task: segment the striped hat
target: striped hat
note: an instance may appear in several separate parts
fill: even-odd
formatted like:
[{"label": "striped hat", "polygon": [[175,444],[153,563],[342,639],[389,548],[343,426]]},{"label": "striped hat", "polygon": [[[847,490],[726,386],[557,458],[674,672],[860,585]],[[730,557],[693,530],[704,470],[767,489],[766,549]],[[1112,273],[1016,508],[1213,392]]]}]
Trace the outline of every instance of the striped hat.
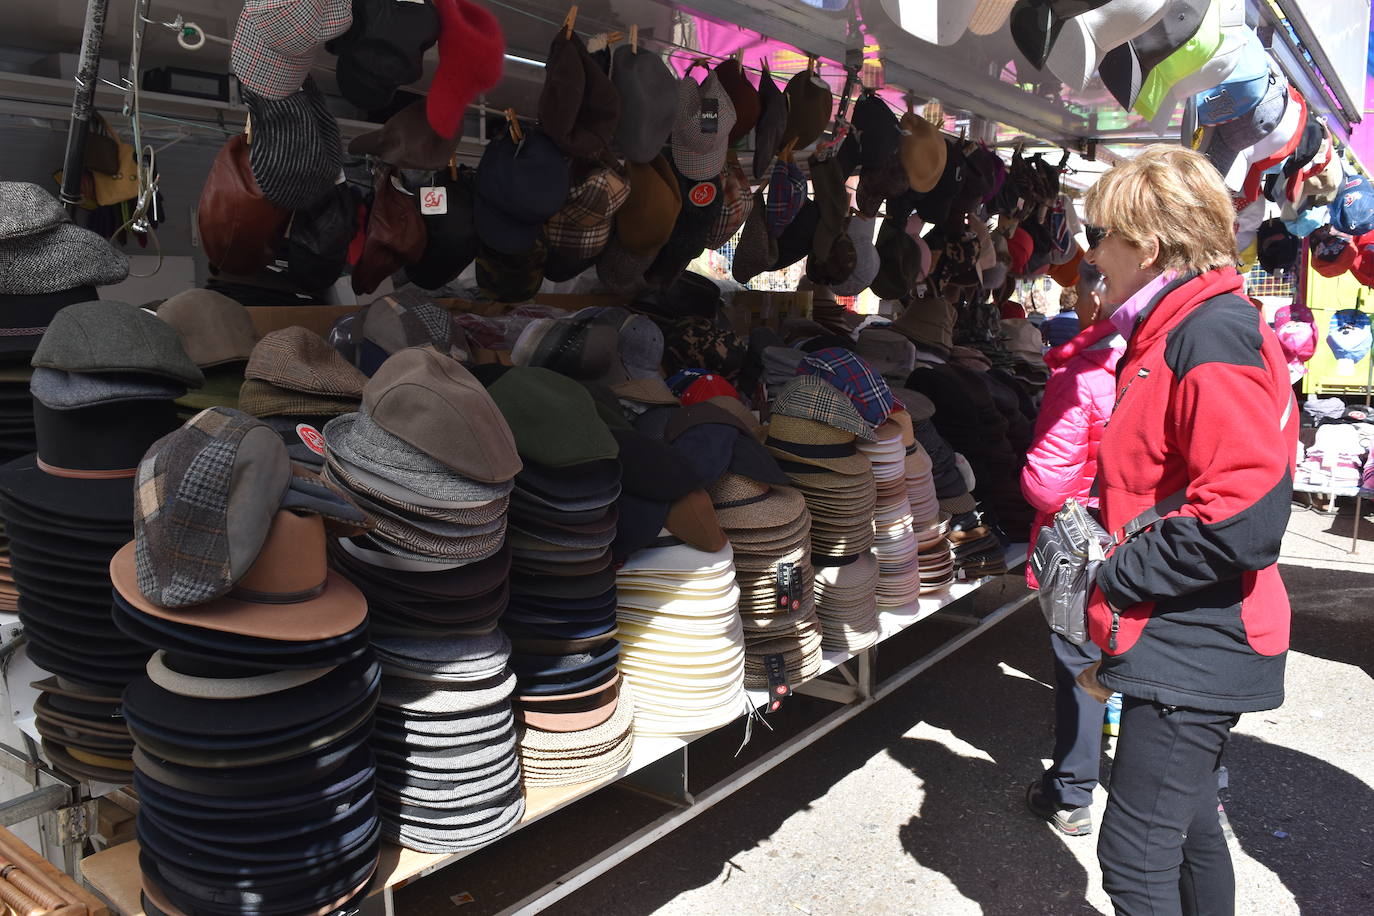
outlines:
[{"label": "striped hat", "polygon": [[242,95],[250,113],[252,134],[249,149],[249,163],[254,177],[267,200],[286,210],[308,209],[331,193],[342,174],[342,146],[337,122],[327,109],[323,95],[312,79],[307,77],[299,90],[279,100],[257,94],[245,85]]},{"label": "striped hat", "polygon": [[231,69],[246,88],[269,100],[283,100],[301,88],[320,48],[326,42],[341,35],[349,29],[353,22],[352,4],[347,0],[246,0],[236,28],[231,51]]}]

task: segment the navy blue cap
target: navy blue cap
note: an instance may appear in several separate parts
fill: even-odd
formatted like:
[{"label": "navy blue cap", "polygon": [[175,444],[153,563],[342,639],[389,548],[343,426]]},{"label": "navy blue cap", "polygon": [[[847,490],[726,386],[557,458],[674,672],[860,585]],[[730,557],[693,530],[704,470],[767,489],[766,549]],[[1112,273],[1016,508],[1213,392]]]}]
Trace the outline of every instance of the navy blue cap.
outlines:
[{"label": "navy blue cap", "polygon": [[483,244],[499,253],[512,254],[526,252],[533,248],[545,222],[562,208],[568,196],[570,181],[568,160],[549,137],[535,127],[523,127],[523,141],[518,144],[506,133],[489,142],[478,167],[474,210],[477,235]]}]

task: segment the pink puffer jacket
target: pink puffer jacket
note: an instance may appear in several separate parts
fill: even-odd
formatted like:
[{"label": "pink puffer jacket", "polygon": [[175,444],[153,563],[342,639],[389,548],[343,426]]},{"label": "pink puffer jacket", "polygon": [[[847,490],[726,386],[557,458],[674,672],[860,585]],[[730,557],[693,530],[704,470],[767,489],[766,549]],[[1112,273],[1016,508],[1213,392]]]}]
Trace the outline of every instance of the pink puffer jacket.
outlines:
[{"label": "pink puffer jacket", "polygon": [[[1115,368],[1127,344],[1109,320],[1101,320],[1079,333],[1075,338],[1048,352],[1044,358],[1051,371],[1038,416],[1033,440],[1021,478],[1021,492],[1038,513],[1031,528],[1030,547],[1031,551],[1037,535],[1068,498],[1074,497],[1094,507],[1098,501],[1088,496],[1097,470],[1098,447],[1115,399]],[[1038,584],[1027,565],[1027,582],[1033,589]]]}]

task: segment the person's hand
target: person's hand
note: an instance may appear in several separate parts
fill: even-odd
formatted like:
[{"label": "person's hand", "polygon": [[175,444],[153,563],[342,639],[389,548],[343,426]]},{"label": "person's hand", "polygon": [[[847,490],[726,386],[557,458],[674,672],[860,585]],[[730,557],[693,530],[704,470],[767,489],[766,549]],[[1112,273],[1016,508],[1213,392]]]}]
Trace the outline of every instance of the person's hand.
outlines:
[{"label": "person's hand", "polygon": [[1076,679],[1077,685],[1099,702],[1104,702],[1111,697],[1114,691],[1102,685],[1097,677],[1101,662],[1093,662],[1093,663],[1082,671]]}]

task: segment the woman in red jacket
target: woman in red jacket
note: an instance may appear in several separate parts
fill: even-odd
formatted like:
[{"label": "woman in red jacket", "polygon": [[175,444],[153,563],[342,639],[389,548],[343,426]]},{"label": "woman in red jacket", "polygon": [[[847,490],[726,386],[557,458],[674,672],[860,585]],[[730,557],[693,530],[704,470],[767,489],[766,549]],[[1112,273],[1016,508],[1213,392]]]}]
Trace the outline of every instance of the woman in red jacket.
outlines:
[{"label": "woman in red jacket", "polygon": [[[1097,499],[1089,493],[1097,471],[1098,449],[1115,398],[1115,369],[1126,342],[1109,317],[1112,310],[1102,304],[1101,274],[1089,264],[1081,263],[1075,310],[1084,330],[1046,354],[1045,361],[1051,371],[1039,412],[1033,442],[1020,478],[1024,498],[1037,510],[1029,548],[1033,550],[1035,537],[1070,497],[1095,508]],[[1026,789],[1026,802],[1031,811],[1048,820],[1063,833],[1077,836],[1093,832],[1089,807],[1099,778],[1103,703],[1075,683],[1078,675],[1101,657],[1093,642],[1078,646],[1054,632],[1049,633],[1055,660],[1055,740],[1051,766]],[[1026,573],[1029,586],[1038,587],[1028,563]]]},{"label": "woman in red jacket", "polygon": [[1099,449],[1098,488],[1104,527],[1123,540],[1101,567],[1088,613],[1089,631],[1103,658],[1084,672],[1079,683],[1103,698],[1117,690],[1124,696],[1110,791],[1098,847],[1104,885],[1119,914],[1233,913],[1234,875],[1216,809],[1217,767],[1229,733],[1241,714],[1280,706],[1291,608],[1276,564],[1288,516],[1298,423],[1283,350],[1258,309],[1245,296],[1234,240],[1235,210],[1218,173],[1201,154],[1175,146],[1154,146],[1105,173],[1085,196],[1090,261],[1104,273],[1107,301],[1121,303],[1112,318],[1129,339],[1117,371],[1117,400]]}]

